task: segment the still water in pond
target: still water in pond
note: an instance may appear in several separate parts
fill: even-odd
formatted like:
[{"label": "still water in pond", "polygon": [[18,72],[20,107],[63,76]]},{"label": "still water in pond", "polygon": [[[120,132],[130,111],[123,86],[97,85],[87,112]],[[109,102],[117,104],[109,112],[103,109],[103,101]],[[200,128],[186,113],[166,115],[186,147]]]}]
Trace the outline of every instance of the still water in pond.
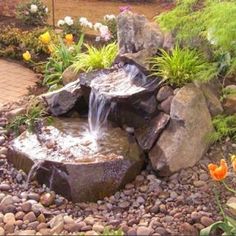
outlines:
[{"label": "still water in pond", "polygon": [[[154,0],[150,2],[143,3],[131,2],[129,3],[124,1],[98,0],[55,0],[55,16],[56,20],[63,18],[68,15],[76,18],[83,16],[87,18],[94,23],[102,20],[104,15],[109,14],[119,14],[119,7],[127,5],[131,6],[131,10],[137,13],[146,15],[150,19],[151,19],[158,14],[171,8],[172,4],[167,0]],[[48,6],[50,10],[51,8],[52,0],[43,0]]]}]

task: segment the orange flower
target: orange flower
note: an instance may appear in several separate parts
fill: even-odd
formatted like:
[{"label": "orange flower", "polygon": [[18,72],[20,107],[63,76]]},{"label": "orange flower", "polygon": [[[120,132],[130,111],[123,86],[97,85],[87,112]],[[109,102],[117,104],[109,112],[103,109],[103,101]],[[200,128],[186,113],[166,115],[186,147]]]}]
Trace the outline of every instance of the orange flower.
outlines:
[{"label": "orange flower", "polygon": [[226,161],[223,159],[221,159],[220,164],[220,166],[218,166],[214,164],[209,164],[208,167],[211,177],[215,180],[218,181],[224,180],[227,175],[228,171],[228,167]]},{"label": "orange flower", "polygon": [[69,45],[73,44],[74,39],[72,34],[66,34],[65,36],[65,40],[68,46]]},{"label": "orange flower", "polygon": [[231,155],[231,160],[234,172],[235,170],[236,172],[236,155]]}]

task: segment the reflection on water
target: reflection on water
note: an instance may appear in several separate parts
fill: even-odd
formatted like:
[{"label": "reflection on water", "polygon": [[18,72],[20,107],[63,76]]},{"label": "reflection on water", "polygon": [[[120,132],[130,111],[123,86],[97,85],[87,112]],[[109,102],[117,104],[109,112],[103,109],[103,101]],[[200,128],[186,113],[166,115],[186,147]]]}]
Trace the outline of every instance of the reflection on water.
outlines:
[{"label": "reflection on water", "polygon": [[24,133],[16,139],[13,142],[14,149],[19,150],[23,153],[26,153],[30,156],[35,158],[35,161],[46,160],[51,160],[59,162],[93,162],[105,160],[113,158],[113,155],[120,156],[125,155],[129,147],[128,137],[125,132],[118,128],[108,128],[99,140],[96,141],[89,131],[88,122],[85,120],[75,118],[71,119],[55,119],[53,126],[44,127],[41,133],[39,134]]}]

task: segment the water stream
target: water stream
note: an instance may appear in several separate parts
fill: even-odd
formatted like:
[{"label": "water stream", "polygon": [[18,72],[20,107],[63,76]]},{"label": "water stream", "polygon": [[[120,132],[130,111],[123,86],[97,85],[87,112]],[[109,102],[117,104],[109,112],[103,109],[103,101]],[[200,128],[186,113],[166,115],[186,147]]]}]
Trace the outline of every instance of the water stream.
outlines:
[{"label": "water stream", "polygon": [[89,112],[88,116],[89,130],[92,135],[96,140],[103,136],[103,133],[106,127],[107,121],[109,114],[115,105],[115,102],[113,102],[113,98],[118,98],[127,97],[131,95],[139,92],[145,89],[144,86],[147,82],[146,76],[144,76],[136,66],[132,65],[127,65],[122,68],[116,71],[106,74],[100,76],[94,79],[91,83],[91,91],[89,101]]}]

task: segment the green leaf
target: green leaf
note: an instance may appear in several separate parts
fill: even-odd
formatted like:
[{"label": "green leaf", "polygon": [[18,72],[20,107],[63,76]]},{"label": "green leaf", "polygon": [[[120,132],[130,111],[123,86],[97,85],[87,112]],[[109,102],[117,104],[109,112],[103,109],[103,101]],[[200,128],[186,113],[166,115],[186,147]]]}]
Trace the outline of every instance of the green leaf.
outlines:
[{"label": "green leaf", "polygon": [[220,221],[218,221],[209,226],[205,228],[200,231],[200,236],[208,236],[217,229],[220,229],[224,231],[227,235],[231,235],[231,233],[232,227],[228,224],[226,222]]}]

